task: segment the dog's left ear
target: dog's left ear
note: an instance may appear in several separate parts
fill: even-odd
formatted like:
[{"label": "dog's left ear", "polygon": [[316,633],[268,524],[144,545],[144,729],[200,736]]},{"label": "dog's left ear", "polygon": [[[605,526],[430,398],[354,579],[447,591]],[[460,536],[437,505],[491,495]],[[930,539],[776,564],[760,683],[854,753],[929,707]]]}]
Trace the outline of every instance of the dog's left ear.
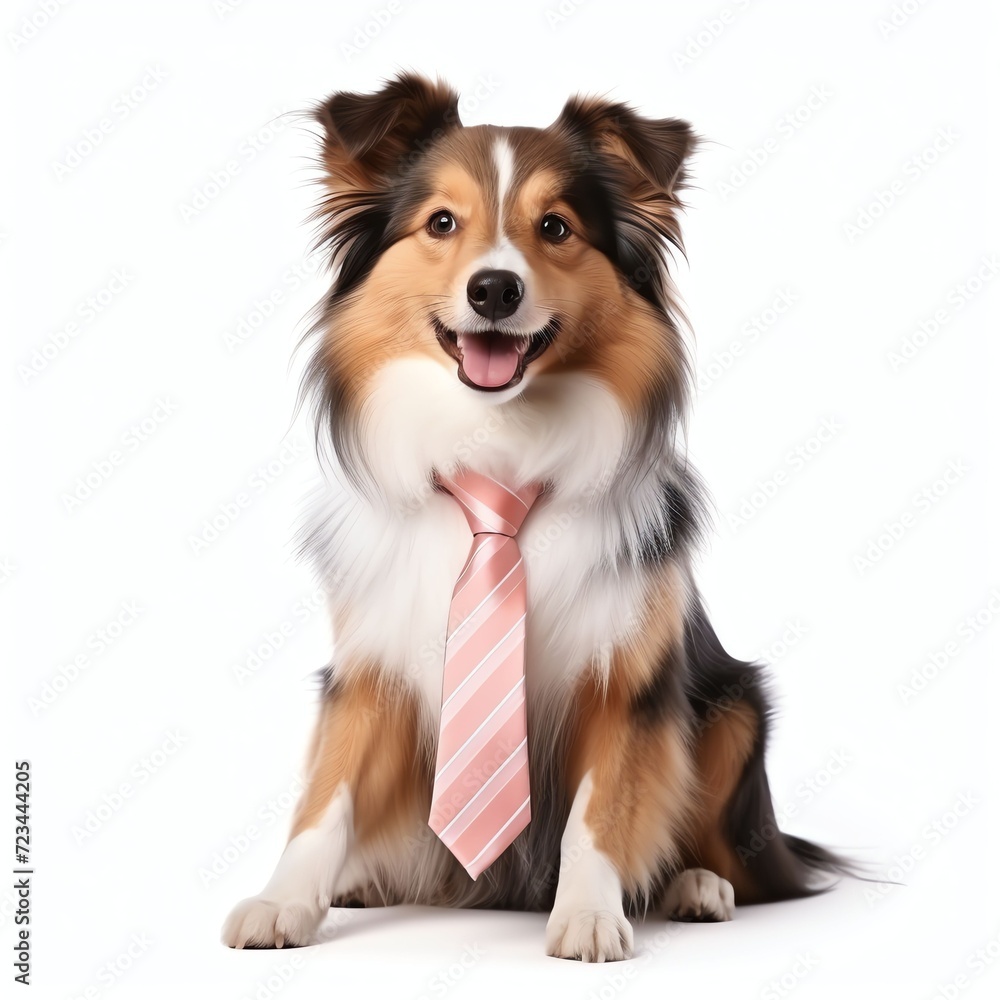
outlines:
[{"label": "dog's left ear", "polygon": [[553,127],[572,138],[575,148],[573,165],[582,175],[591,171],[604,176],[615,197],[616,224],[613,240],[603,247],[638,294],[662,308],[669,302],[669,284],[666,274],[663,239],[683,252],[679,213],[682,204],[677,194],[686,182],[686,162],[699,141],[687,122],[674,118],[654,120],[641,117],[628,105],[578,96],[569,100]]},{"label": "dog's left ear", "polygon": [[697,144],[697,138],[688,123],[677,118],[649,119],[640,116],[626,104],[605,101],[601,99],[576,96],[567,102],[555,125],[588,139],[592,153],[613,157],[627,167],[637,181],[645,181],[658,193],[669,197],[685,183],[685,163]]},{"label": "dog's left ear", "polygon": [[314,117],[323,128],[323,163],[327,173],[327,184],[334,189],[381,189],[389,186],[406,172],[434,142],[451,129],[461,126],[458,110],[458,95],[444,83],[430,81],[413,73],[403,73],[386,83],[382,90],[369,94],[346,92],[335,93],[315,109]]}]

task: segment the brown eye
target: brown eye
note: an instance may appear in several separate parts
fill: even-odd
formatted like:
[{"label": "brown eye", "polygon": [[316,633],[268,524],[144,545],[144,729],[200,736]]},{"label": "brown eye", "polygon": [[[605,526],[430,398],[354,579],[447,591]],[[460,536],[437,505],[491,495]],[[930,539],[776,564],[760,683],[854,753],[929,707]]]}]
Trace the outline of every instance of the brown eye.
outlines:
[{"label": "brown eye", "polygon": [[562,242],[571,234],[571,230],[565,220],[554,214],[548,214],[542,220],[540,228],[541,235],[546,239],[554,243],[558,243]]},{"label": "brown eye", "polygon": [[454,232],[457,227],[456,221],[453,215],[446,211],[440,211],[433,214],[428,221],[427,228],[430,233],[435,236],[444,236]]}]

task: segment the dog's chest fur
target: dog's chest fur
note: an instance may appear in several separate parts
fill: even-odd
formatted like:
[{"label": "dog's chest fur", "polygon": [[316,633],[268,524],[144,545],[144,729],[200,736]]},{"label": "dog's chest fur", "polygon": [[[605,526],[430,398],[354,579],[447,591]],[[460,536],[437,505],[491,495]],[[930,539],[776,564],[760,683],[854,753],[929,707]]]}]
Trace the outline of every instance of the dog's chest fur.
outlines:
[{"label": "dog's chest fur", "polygon": [[[507,414],[484,404],[441,412],[440,396],[435,406],[433,371],[407,372],[408,363],[397,363],[378,380],[373,396],[368,453],[379,458],[372,472],[390,502],[372,504],[350,487],[327,487],[310,510],[310,547],[329,588],[335,631],[334,670],[375,662],[384,671],[404,678],[420,695],[428,723],[436,728],[451,594],[473,541],[465,517],[452,497],[428,488],[429,471],[457,461],[495,476],[545,480],[551,484],[528,515],[516,539],[525,560],[528,588],[526,671],[529,706],[543,707],[547,719],[573,691],[579,674],[591,664],[606,661],[615,645],[639,625],[645,598],[645,573],[621,561],[622,542],[637,520],[636,510],[621,507],[645,502],[643,496],[624,497],[608,488],[624,450],[624,422],[611,395],[597,387],[576,385],[572,410],[558,397]],[[426,407],[414,407],[411,396],[417,385],[426,396]],[[424,422],[411,419],[414,412],[424,412]]]},{"label": "dog's chest fur", "polygon": [[[339,666],[376,661],[384,671],[401,676],[421,693],[429,717],[436,718],[441,689],[447,623],[452,592],[472,543],[465,518],[450,496],[435,493],[420,510],[401,517],[381,517],[356,502],[346,508],[341,530],[331,544],[335,552],[329,595],[335,619],[342,623],[335,636],[335,663]],[[603,561],[603,537],[607,531],[599,510],[586,510],[581,502],[565,498],[541,498],[531,512],[517,538],[525,563],[528,587],[526,668],[529,700],[572,691],[575,679],[590,662],[606,659],[641,615],[644,587],[641,574]]]}]

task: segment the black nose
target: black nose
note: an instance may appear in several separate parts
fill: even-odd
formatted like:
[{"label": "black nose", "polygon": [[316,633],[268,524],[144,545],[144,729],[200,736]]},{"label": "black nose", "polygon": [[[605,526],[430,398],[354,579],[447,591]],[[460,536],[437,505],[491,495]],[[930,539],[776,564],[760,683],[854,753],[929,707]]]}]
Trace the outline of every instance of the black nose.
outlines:
[{"label": "black nose", "polygon": [[505,270],[491,270],[485,269],[477,272],[470,278],[467,288],[468,301],[475,312],[492,322],[510,316],[516,311],[523,296],[524,286],[522,280],[513,272]]}]

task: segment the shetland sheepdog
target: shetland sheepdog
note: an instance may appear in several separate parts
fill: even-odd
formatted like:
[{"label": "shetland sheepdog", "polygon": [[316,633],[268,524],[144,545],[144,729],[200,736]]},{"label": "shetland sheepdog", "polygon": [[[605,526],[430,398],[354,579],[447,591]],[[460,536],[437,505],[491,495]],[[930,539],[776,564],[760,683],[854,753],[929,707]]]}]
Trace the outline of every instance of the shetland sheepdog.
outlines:
[{"label": "shetland sheepdog", "polygon": [[[327,588],[335,643],[308,757],[307,783],[274,875],[259,895],[239,902],[223,925],[223,942],[235,948],[306,945],[333,905],[422,904],[548,911],[546,953],[586,961],[626,959],[634,948],[630,917],[729,921],[737,904],[789,899],[819,892],[844,865],[835,854],[777,829],[764,763],[771,709],[759,666],[733,658],[721,647],[694,582],[691,560],[706,521],[705,493],[678,440],[690,393],[691,366],[668,262],[682,246],[678,220],[688,161],[698,139],[686,121],[643,118],[626,104],[574,96],[548,128],[461,125],[456,92],[442,83],[403,73],[373,94],[336,93],[313,110],[321,140],[320,244],[328,249],[334,282],[318,310],[303,391],[314,407],[324,485],[309,509],[302,541]],[[504,484],[540,483],[542,491],[517,534],[527,582],[524,678],[531,821],[485,871],[473,878],[429,826],[449,606],[470,545],[469,523],[438,477],[468,469]]]}]

